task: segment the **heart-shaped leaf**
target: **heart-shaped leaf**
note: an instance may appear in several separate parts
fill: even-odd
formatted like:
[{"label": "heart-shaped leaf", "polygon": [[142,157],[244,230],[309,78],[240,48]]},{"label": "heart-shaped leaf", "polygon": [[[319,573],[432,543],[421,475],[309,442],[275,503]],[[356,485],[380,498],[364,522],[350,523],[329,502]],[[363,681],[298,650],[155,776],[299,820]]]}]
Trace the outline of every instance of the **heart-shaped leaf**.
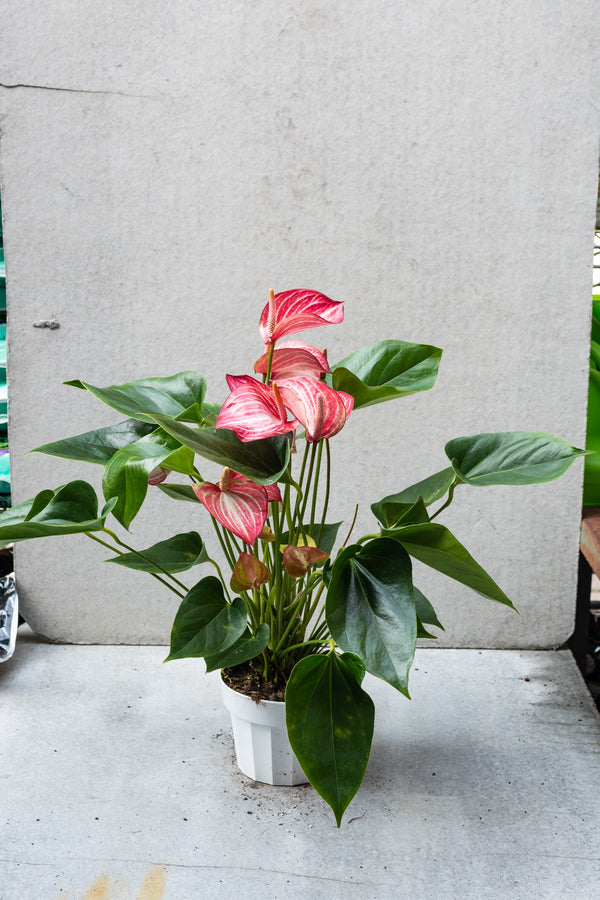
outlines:
[{"label": "heart-shaped leaf", "polygon": [[237,641],[222,653],[205,656],[206,671],[211,672],[218,669],[235,666],[259,656],[266,649],[271,631],[265,622],[258,626],[255,636],[247,629]]},{"label": "heart-shaped leaf", "polygon": [[102,530],[112,504],[107,504],[98,516],[98,500],[93,487],[84,481],[76,480],[54,490],[44,490],[32,499],[6,510],[0,517],[0,548],[14,542],[35,538]]},{"label": "heart-shaped leaf", "polygon": [[184,598],[175,617],[172,627],[170,653],[165,661],[190,657],[200,657],[218,654],[228,649],[239,639],[246,629],[246,616],[245,607],[241,598],[237,598],[230,604],[226,601],[221,583],[215,576],[207,576],[195,585]]},{"label": "heart-shaped leaf", "polygon": [[150,434],[116,452],[105,466],[102,485],[105,498],[116,497],[117,502],[112,513],[127,530],[144,502],[148,486],[148,476],[156,467],[161,466],[190,475],[194,474],[193,455],[188,448],[184,448],[170,435],[158,429]]},{"label": "heart-shaped leaf", "polygon": [[399,527],[394,533],[390,530],[386,533],[400,543],[410,555],[440,572],[469,587],[484,597],[491,599],[515,609],[512,603],[500,588],[446,527],[435,523]]},{"label": "heart-shaped leaf", "polygon": [[178,441],[204,458],[244,475],[259,484],[267,485],[282,479],[289,463],[290,453],[290,440],[288,436],[278,436],[243,443],[230,429],[191,428],[178,421],[157,415],[155,421]]},{"label": "heart-shaped leaf", "polygon": [[387,538],[378,538],[363,546],[355,545],[344,550],[334,563],[326,603],[326,618],[332,637],[342,649],[355,653],[364,661],[367,671],[386,681],[408,696],[408,675],[413,661],[417,636],[415,604],[412,583],[412,564],[407,552],[398,553],[395,541]]},{"label": "heart-shaped leaf", "polygon": [[200,372],[186,371],[171,376],[140,379],[122,384],[100,388],[77,379],[65,382],[65,384],[87,390],[104,403],[117,411],[136,419],[154,424],[154,414],[175,417],[197,404],[202,408],[206,387],[206,379]]},{"label": "heart-shaped leaf", "polygon": [[432,346],[393,340],[384,340],[362,348],[349,355],[334,366],[328,379],[336,390],[345,392],[354,397],[354,409],[367,406],[430,389],[435,383],[442,353],[441,349]]},{"label": "heart-shaped leaf", "polygon": [[577,457],[585,455],[587,451],[577,449],[560,437],[542,433],[518,432],[488,433],[453,439],[446,444],[445,450],[459,479],[471,485],[524,485],[545,482],[556,479],[563,474]]},{"label": "heart-shaped leaf", "polygon": [[108,462],[115,452],[135,442],[156,429],[156,425],[142,422],[134,419],[129,419],[120,423],[40,446],[30,452],[38,452],[62,458],[100,464],[104,464]]},{"label": "heart-shaped leaf", "polygon": [[189,532],[176,535],[168,539],[155,544],[139,553],[131,552],[109,559],[108,561],[133,569],[155,574],[167,572],[173,574],[185,571],[208,560],[208,556],[201,536],[195,532]]},{"label": "heart-shaped leaf", "polygon": [[360,669],[360,660],[353,659],[350,655],[327,654],[304,657],[294,667],[286,688],[286,718],[288,734],[292,748],[309,781],[332,809],[339,828],[343,814],[362,782],[370,754],[374,723],[374,706],[372,700],[360,686],[357,674]]}]

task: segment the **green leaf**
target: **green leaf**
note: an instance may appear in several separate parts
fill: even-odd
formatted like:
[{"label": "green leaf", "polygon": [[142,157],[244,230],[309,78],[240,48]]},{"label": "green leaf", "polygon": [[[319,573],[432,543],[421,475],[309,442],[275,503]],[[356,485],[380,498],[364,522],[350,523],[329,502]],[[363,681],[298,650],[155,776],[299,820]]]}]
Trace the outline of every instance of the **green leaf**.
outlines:
[{"label": "green leaf", "polygon": [[398,553],[395,541],[388,538],[377,538],[363,546],[355,545],[343,551],[333,565],[331,582],[327,593],[326,618],[332,637],[343,650],[355,653],[364,661],[367,671],[386,681],[408,696],[408,675],[413,661],[417,634],[415,605],[412,583],[412,564],[407,552]]},{"label": "green leaf", "polygon": [[184,598],[175,617],[171,634],[170,654],[165,661],[190,657],[200,657],[219,654],[231,647],[241,636],[246,628],[246,613],[243,601],[238,596],[230,605],[226,600],[221,583],[215,576],[207,576],[195,585]]},{"label": "green leaf", "polygon": [[0,548],[14,542],[35,538],[102,530],[109,508],[105,507],[98,516],[98,500],[93,487],[84,481],[76,480],[54,490],[44,490],[31,500],[10,508],[0,515]]},{"label": "green leaf", "polygon": [[158,429],[115,453],[105,467],[102,485],[105,498],[116,497],[117,501],[113,513],[119,522],[127,529],[139,511],[146,496],[148,485],[148,475],[157,467],[162,465],[186,474],[193,474],[193,455],[187,448],[183,448],[172,436]]},{"label": "green leaf", "polygon": [[327,655],[313,655],[303,658],[294,667],[286,688],[286,717],[288,734],[292,748],[309,781],[332,809],[339,828],[343,814],[362,782],[370,754],[374,723],[374,706],[372,700],[362,689],[356,678],[358,662],[351,661],[347,655],[340,656],[331,652]]},{"label": "green leaf", "polygon": [[186,371],[172,376],[144,378],[119,385],[113,385],[103,388],[96,387],[77,379],[65,382],[65,384],[87,390],[100,400],[112,408],[133,418],[153,424],[155,414],[174,417],[188,410],[195,404],[202,406],[206,389],[206,379],[202,374],[192,371]]},{"label": "green leaf", "polygon": [[421,639],[423,638],[437,640],[437,636],[429,632],[424,626],[419,616],[417,614],[417,639]]},{"label": "green leaf", "polygon": [[448,491],[455,477],[453,467],[448,468],[427,478],[396,494],[390,495],[371,505],[372,512],[384,527],[392,527],[409,512],[420,499],[427,506],[443,497]]},{"label": "green leaf", "polygon": [[156,425],[141,422],[134,419],[128,419],[123,422],[103,428],[83,433],[69,438],[46,444],[36,448],[32,452],[38,452],[62,458],[100,464],[105,464],[113,456],[115,452],[131,444],[156,429]]},{"label": "green leaf", "polygon": [[410,555],[447,576],[467,586],[481,595],[515,609],[511,601],[493,580],[446,527],[436,523],[400,527],[396,532],[386,532],[402,545]]},{"label": "green leaf", "polygon": [[459,479],[467,484],[484,486],[501,484],[506,485],[524,485],[551,481],[562,475],[577,457],[585,455],[587,451],[577,449],[563,439],[549,434],[524,432],[506,432],[481,434],[453,439],[446,444],[445,450]]},{"label": "green leaf", "polygon": [[430,389],[435,382],[442,353],[441,349],[432,346],[393,340],[384,340],[359,349],[342,360],[334,366],[331,381],[334,389],[345,391],[354,397],[354,409],[367,406]]},{"label": "green leaf", "polygon": [[219,404],[207,403],[200,404],[196,403],[176,416],[177,420],[182,422],[191,423],[205,427],[214,427],[215,422],[221,407]]},{"label": "green leaf", "polygon": [[445,630],[443,626],[439,620],[431,603],[423,594],[420,590],[413,585],[416,612],[418,617],[422,623],[432,625],[439,628],[443,631]]},{"label": "green leaf", "polygon": [[252,659],[262,653],[268,644],[270,633],[269,625],[262,623],[258,627],[254,636],[247,629],[233,645],[221,653],[205,657],[206,671],[211,672],[218,669],[235,666]]},{"label": "green leaf", "polygon": [[178,484],[174,483],[165,483],[157,485],[160,490],[173,499],[188,501],[196,503],[200,502],[195,494],[191,485]]},{"label": "green leaf", "polygon": [[156,415],[155,421],[179,442],[201,456],[224,467],[228,467],[260,484],[266,485],[282,479],[289,463],[290,455],[290,440],[288,436],[280,436],[243,443],[230,429],[191,428],[182,423],[166,417]]},{"label": "green leaf", "polygon": [[372,504],[371,508],[383,526],[389,528],[395,528],[401,525],[413,524],[417,524],[429,521],[429,516],[423,500],[419,497],[414,503],[397,503],[387,498],[379,504]]},{"label": "green leaf", "polygon": [[178,534],[137,553],[131,552],[106,560],[133,569],[150,573],[159,574],[165,571],[172,574],[186,571],[196,565],[206,562],[208,558],[202,538],[197,532],[191,532]]}]

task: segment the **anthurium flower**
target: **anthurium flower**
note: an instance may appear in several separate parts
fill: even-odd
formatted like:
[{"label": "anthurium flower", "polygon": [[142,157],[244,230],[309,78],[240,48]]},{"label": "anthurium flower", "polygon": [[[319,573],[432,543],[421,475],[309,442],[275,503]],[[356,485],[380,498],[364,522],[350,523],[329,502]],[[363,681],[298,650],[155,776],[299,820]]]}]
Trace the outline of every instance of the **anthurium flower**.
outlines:
[{"label": "anthurium flower", "polygon": [[242,552],[239,556],[237,561],[233,569],[230,584],[233,590],[238,591],[246,591],[258,587],[270,579],[270,573],[267,567],[255,556],[246,552]]},{"label": "anthurium flower", "polygon": [[304,576],[310,566],[320,562],[324,562],[330,555],[317,547],[305,546],[298,546],[291,544],[286,546],[283,552],[283,564],[288,574],[293,577],[300,577]]},{"label": "anthurium flower", "polygon": [[218,485],[207,482],[193,484],[193,491],[212,517],[235,535],[251,545],[261,533],[267,517],[268,501],[267,490],[244,476],[225,468]]},{"label": "anthurium flower", "polygon": [[265,489],[267,493],[267,497],[269,502],[282,502],[282,498],[280,490],[277,484],[273,483],[265,486]]},{"label": "anthurium flower", "polygon": [[305,289],[295,289],[282,292],[276,295],[271,290],[269,301],[262,311],[259,324],[261,335],[265,344],[273,343],[284,336],[327,324],[338,324],[342,322],[344,314],[343,303],[332,300],[323,294],[316,291]]},{"label": "anthurium flower", "polygon": [[298,421],[287,421],[287,412],[279,394],[274,388],[263,384],[249,376],[227,376],[228,382],[234,385],[232,392],[222,406],[215,424],[216,429],[225,428],[232,430],[240,440],[247,442],[286,433],[295,430],[298,426]]},{"label": "anthurium flower", "polygon": [[[289,341],[279,344],[272,353],[270,376],[270,381],[276,381],[296,376],[309,376],[319,380],[326,373],[331,371],[328,364],[326,356],[315,348],[302,342],[296,341]],[[259,374],[266,375],[268,366],[269,353],[267,350],[257,361],[254,366],[254,371]]]},{"label": "anthurium flower", "polygon": [[278,386],[278,390],[287,409],[299,420],[306,430],[307,442],[316,442],[333,436],[341,430],[353,407],[354,400],[348,393],[334,390],[327,385],[312,378],[303,376],[283,380]]},{"label": "anthurium flower", "polygon": [[152,470],[148,476],[148,485],[154,486],[159,484],[165,481],[169,474],[170,470],[159,466]]}]

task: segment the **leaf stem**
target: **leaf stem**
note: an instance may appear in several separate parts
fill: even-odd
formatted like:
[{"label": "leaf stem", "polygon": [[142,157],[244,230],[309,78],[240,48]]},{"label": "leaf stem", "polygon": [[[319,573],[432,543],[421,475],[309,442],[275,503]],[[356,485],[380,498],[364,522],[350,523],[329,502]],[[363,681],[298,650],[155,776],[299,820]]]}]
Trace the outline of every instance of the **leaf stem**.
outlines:
[{"label": "leaf stem", "polygon": [[327,643],[327,639],[322,640],[310,640],[295,644],[285,648],[280,654],[280,656],[284,656],[291,651],[305,646],[314,645],[318,644],[322,646]]},{"label": "leaf stem", "polygon": [[[159,575],[150,571],[149,574],[182,599],[187,595],[179,591],[171,584]],[[112,552],[116,552],[120,555],[124,555],[121,551],[102,540],[90,532],[84,532],[86,536],[107,548]],[[186,591],[189,590],[182,585]]]},{"label": "leaf stem", "polygon": [[349,530],[347,535],[340,549],[346,546],[346,545],[354,527],[356,521],[358,510],[358,503],[355,508],[354,516]]},{"label": "leaf stem", "polygon": [[187,593],[190,589],[169,572],[157,563],[147,557],[142,553],[133,548],[120,539],[115,533],[105,527],[104,527],[102,532],[109,534],[116,543],[135,555],[152,567],[156,568],[165,575],[170,578],[181,588]]},{"label": "leaf stem", "polygon": [[450,505],[453,499],[454,493],[456,488],[460,482],[456,477],[450,486],[447,500],[438,509],[430,518],[430,522],[434,519],[445,509]]}]

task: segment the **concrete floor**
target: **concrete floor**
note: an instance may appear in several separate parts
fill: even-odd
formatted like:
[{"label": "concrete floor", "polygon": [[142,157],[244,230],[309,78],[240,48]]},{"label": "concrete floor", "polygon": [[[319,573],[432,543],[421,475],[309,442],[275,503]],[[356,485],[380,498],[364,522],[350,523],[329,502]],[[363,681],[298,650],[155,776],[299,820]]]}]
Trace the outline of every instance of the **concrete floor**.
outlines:
[{"label": "concrete floor", "polygon": [[7,900],[195,900],[199,898],[355,898],[361,900],[476,898],[584,898],[596,896],[600,877],[600,721],[569,652],[446,650],[419,650],[411,683],[412,703],[376,679],[366,679],[377,708],[374,746],[365,780],[338,832],[331,812],[310,787],[276,788],[251,783],[234,766],[229,723],[220,699],[218,675],[204,676],[202,662],[187,660],[161,665],[165,648],[47,645],[21,631],[14,658],[0,667],[1,816],[0,899]]}]

